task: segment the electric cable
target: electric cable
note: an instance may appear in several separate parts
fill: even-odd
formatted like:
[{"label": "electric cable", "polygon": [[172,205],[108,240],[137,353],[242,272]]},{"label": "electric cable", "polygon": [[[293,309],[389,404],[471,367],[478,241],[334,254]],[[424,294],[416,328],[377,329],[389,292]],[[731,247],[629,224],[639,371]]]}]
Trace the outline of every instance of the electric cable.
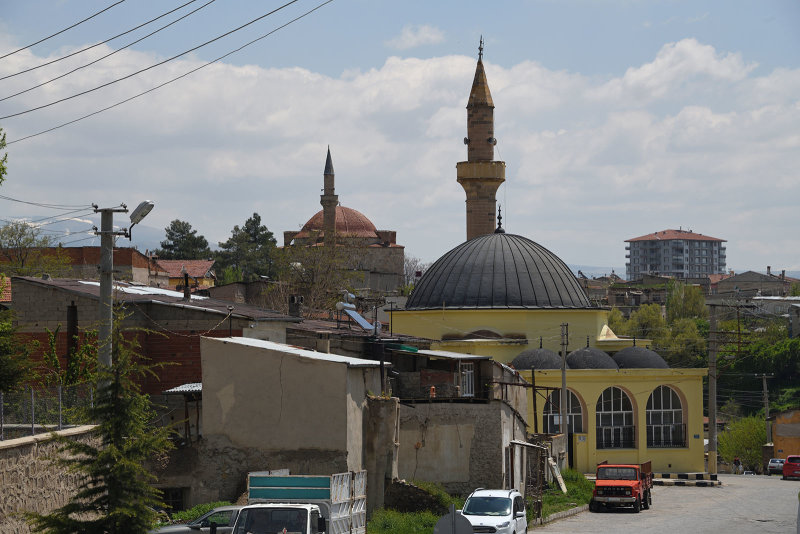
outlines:
[{"label": "electric cable", "polygon": [[326,0],[310,10],[265,34],[217,58],[176,77],[154,87],[111,105],[80,117],[39,132],[25,136],[6,143],[9,145],[42,135],[75,123],[86,119],[124,104],[135,99],[155,91],[161,88],[215,63],[267,37],[293,23],[307,16],[333,1],[334,0]]},{"label": "electric cable", "polygon": [[128,79],[174,60],[187,54],[195,51],[225,37],[234,33],[299,1],[300,0],[291,0],[285,4],[238,27],[192,48],[161,61],[127,75],[110,81],[90,89],[38,106],[19,112],[0,117],[0,120],[16,117],[52,106],[93,92]]},{"label": "electric cable", "polygon": [[180,21],[188,17],[206,7],[217,0],[209,0],[209,1],[192,11],[140,38],[128,44],[105,55],[88,63],[75,68],[65,73],[13,94],[0,98],[1,102],[28,92],[63,78],[77,71],[95,64],[128,48],[175,24]]},{"label": "electric cable", "polygon": [[66,55],[12,74],[0,77],[0,81],[26,73],[58,62],[64,60],[92,49],[112,41],[127,34],[137,30],[154,22],[198,0],[189,0],[189,1],[171,10],[145,22],[131,29],[106,39],[102,41]]},{"label": "electric cable", "polygon": [[4,195],[0,195],[0,200],[6,200],[21,203],[32,205],[45,208],[54,209],[70,210],[77,209],[89,209],[93,207],[92,205],[64,205],[44,203],[40,203],[28,201],[21,200],[10,197]]},{"label": "electric cable", "polygon": [[25,46],[1,56],[0,59],[2,59],[34,46],[50,39],[75,27],[124,2],[126,0],[119,0],[111,5],[74,24],[55,33],[39,40],[29,45]]}]

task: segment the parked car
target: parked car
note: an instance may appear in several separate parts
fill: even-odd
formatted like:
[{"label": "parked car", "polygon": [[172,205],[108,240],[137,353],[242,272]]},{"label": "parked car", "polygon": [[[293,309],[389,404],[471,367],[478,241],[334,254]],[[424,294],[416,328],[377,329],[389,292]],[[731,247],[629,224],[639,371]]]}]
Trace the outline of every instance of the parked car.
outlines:
[{"label": "parked car", "polygon": [[210,527],[212,522],[217,523],[217,534],[228,534],[232,532],[236,520],[243,506],[238,506],[232,505],[218,507],[198,518],[188,523],[180,524],[168,525],[152,531],[152,534],[206,534],[210,532]]},{"label": "parked car", "polygon": [[783,467],[785,459],[773,458],[768,461],[768,475],[777,474],[783,474]]},{"label": "parked car", "polygon": [[783,479],[792,478],[800,478],[800,455],[789,455],[786,459],[784,464],[782,473]]},{"label": "parked car", "polygon": [[524,497],[516,490],[489,490],[480,488],[474,491],[466,500],[463,509],[459,512],[472,524],[474,533],[523,534],[527,533],[527,521]]}]

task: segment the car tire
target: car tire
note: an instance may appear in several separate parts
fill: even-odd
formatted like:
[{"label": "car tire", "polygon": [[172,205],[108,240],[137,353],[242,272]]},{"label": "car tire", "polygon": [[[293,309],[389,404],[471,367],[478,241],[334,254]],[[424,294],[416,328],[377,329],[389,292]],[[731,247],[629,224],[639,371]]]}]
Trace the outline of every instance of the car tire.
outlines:
[{"label": "car tire", "polygon": [[635,513],[639,513],[641,510],[641,502],[639,498],[636,498],[636,499],[633,505],[633,512]]},{"label": "car tire", "polygon": [[646,509],[645,510],[649,509],[650,504],[649,491],[645,491],[642,501],[641,506],[642,504],[642,509]]}]

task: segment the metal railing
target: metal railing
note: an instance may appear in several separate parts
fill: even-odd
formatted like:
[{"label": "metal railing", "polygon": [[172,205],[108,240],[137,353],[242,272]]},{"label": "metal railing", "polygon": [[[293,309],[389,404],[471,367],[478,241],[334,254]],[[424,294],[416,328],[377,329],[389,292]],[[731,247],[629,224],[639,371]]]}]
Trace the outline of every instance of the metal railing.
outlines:
[{"label": "metal railing", "polygon": [[94,401],[94,390],[91,386],[83,384],[71,386],[57,386],[42,388],[26,387],[13,392],[0,393],[0,441],[51,432],[88,423],[85,417],[86,408],[91,407]]},{"label": "metal railing", "polygon": [[596,428],[597,434],[596,449],[625,448],[635,448],[635,426],[599,426]]},{"label": "metal railing", "polygon": [[682,448],[686,447],[686,424],[677,424],[647,425],[647,446],[650,448]]}]

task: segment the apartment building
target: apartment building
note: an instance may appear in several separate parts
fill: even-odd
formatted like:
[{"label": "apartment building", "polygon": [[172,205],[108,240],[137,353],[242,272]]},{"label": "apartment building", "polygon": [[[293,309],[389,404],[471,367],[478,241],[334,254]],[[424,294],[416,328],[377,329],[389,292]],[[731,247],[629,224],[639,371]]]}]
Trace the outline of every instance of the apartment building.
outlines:
[{"label": "apartment building", "polygon": [[709,275],[726,272],[726,249],[724,245],[726,240],[708,236],[688,230],[669,229],[626,240],[626,276],[628,280],[636,279],[646,274],[666,276],[683,279],[705,277]]}]

